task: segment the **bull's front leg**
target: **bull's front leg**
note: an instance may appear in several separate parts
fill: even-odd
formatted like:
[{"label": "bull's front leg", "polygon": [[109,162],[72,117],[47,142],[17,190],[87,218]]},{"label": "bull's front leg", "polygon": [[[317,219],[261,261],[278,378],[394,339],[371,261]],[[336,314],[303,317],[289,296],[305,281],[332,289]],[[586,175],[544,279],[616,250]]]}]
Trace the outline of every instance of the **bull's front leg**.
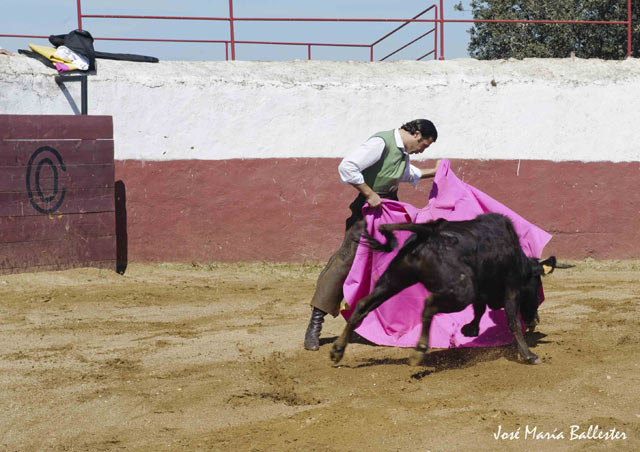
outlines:
[{"label": "bull's front leg", "polygon": [[346,325],[338,339],[333,345],[330,352],[330,357],[333,362],[336,363],[340,362],[343,357],[350,337],[357,325],[356,323],[352,323],[353,315],[352,316]]},{"label": "bull's front leg", "polygon": [[341,334],[337,341],[334,343],[330,353],[331,359],[334,363],[339,363],[343,356],[352,333],[367,315],[370,312],[376,308],[371,308],[371,305],[376,302],[377,296],[375,289],[374,291],[365,297],[359,300]]},{"label": "bull's front leg", "polygon": [[416,366],[422,363],[428,350],[430,326],[434,315],[439,311],[432,295],[430,295],[425,299],[425,303],[422,316],[422,329],[420,338],[410,358],[410,365]]},{"label": "bull's front leg", "polygon": [[505,312],[507,319],[509,328],[515,337],[518,349],[521,356],[526,363],[533,364],[541,364],[542,362],[538,356],[531,352],[523,336],[519,313],[518,300],[519,292],[508,288],[505,300]]},{"label": "bull's front leg", "polygon": [[342,359],[350,337],[355,329],[368,314],[388,298],[387,293],[383,288],[376,286],[372,293],[358,301],[350,318],[338,339],[333,345],[330,353],[330,357],[336,364]]},{"label": "bull's front leg", "polygon": [[381,277],[370,294],[358,301],[354,310],[341,335],[332,347],[330,354],[331,358],[336,364],[342,359],[350,337],[355,329],[370,312],[374,310],[390,297],[398,293],[402,290],[416,283],[417,279],[408,271],[404,268],[401,258],[396,258],[389,266],[385,272]]}]

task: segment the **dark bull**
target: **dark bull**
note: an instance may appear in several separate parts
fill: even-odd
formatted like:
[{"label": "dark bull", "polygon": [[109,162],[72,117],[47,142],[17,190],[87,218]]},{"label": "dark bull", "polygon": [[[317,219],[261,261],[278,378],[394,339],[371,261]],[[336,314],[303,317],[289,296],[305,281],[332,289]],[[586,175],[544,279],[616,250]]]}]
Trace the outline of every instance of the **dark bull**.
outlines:
[{"label": "dark bull", "polygon": [[465,336],[472,337],[479,335],[479,322],[487,307],[496,310],[504,307],[510,330],[515,337],[520,355],[528,363],[537,364],[542,361],[530,351],[524,339],[520,322],[520,314],[528,329],[533,330],[538,321],[538,296],[541,285],[541,275],[550,273],[556,268],[569,268],[569,265],[558,264],[553,256],[543,261],[527,257],[522,250],[516,233],[510,220],[501,214],[485,214],[469,221],[452,221],[440,220],[420,224],[404,223],[381,225],[379,231],[387,238],[384,244],[366,233],[360,241],[374,251],[389,252],[397,247],[397,241],[393,232],[401,230],[413,232],[378,281],[370,294],[358,301],[351,317],[331,351],[331,359],[337,363],[342,359],[350,336],[361,321],[387,299],[413,284],[422,283],[429,292],[422,315],[422,333],[411,360],[412,365],[420,365],[427,351],[430,326],[435,314],[461,311],[471,304],[474,310],[474,319],[460,330]]}]

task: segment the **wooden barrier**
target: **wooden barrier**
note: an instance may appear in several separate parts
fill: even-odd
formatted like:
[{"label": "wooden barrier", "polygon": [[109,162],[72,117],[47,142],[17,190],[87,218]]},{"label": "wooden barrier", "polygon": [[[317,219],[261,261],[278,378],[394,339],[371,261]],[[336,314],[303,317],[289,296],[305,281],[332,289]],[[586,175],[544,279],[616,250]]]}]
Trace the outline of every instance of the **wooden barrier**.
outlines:
[{"label": "wooden barrier", "polygon": [[112,118],[108,116],[62,116],[0,115],[0,273],[63,269],[84,266],[115,268],[116,262],[115,213],[114,200],[114,154]]}]

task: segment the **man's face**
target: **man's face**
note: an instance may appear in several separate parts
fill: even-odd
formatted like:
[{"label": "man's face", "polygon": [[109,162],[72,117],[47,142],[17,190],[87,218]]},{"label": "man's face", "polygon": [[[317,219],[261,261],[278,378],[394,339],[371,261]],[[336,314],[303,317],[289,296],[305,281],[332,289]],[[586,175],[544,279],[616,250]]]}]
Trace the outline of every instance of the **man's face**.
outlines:
[{"label": "man's face", "polygon": [[420,132],[416,132],[412,134],[407,143],[405,143],[405,149],[407,153],[412,154],[417,154],[421,153],[429,147],[435,140],[431,137],[423,138]]},{"label": "man's face", "polygon": [[408,154],[419,154],[429,147],[433,141],[432,137],[423,138],[421,132],[414,132],[410,137],[405,144],[405,149]]}]

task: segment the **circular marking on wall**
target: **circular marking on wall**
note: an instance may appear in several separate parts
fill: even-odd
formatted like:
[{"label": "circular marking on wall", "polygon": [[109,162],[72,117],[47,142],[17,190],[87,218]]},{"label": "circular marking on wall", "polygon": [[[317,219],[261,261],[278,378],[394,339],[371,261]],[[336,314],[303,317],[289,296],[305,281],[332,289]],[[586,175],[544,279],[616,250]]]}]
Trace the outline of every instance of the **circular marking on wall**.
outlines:
[{"label": "circular marking on wall", "polygon": [[56,211],[63,203],[66,192],[66,188],[60,186],[60,172],[66,172],[66,168],[59,152],[55,149],[48,146],[44,146],[37,149],[32,155],[28,163],[26,175],[26,186],[29,199],[35,210],[44,214],[50,214]]}]

